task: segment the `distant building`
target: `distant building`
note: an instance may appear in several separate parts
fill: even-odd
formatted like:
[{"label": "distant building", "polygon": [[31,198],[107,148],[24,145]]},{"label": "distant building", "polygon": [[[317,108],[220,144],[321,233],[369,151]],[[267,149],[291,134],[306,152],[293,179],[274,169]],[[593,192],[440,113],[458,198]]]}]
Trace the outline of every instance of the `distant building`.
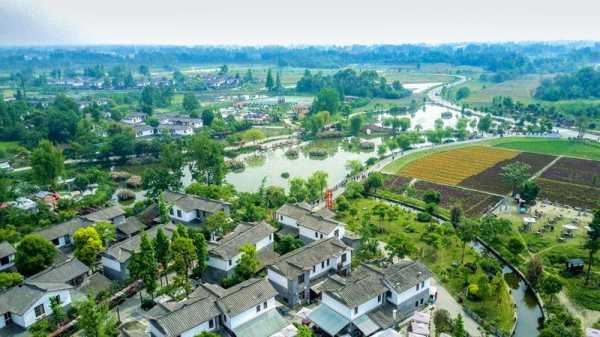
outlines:
[{"label": "distant building", "polygon": [[327,238],[336,237],[341,240],[345,238],[345,224],[337,221],[333,220],[335,214],[329,210],[325,208],[318,211],[314,212],[306,205],[302,204],[285,204],[278,209],[275,214],[275,219],[285,227],[296,230],[300,238],[306,242]]},{"label": "distant building", "polygon": [[202,223],[207,216],[222,211],[227,215],[229,215],[230,209],[230,204],[226,202],[172,191],[166,191],[164,194],[166,201],[172,206],[170,210],[170,217],[175,221],[190,223]]},{"label": "distant building", "polygon": [[116,205],[107,208],[101,209],[83,216],[86,219],[94,223],[101,222],[109,222],[116,225],[119,225],[125,222],[125,212],[120,206]]},{"label": "distant building", "polygon": [[121,122],[123,123],[130,124],[138,124],[144,122],[147,117],[147,114],[142,113],[138,112],[135,112],[123,118],[122,118]]}]

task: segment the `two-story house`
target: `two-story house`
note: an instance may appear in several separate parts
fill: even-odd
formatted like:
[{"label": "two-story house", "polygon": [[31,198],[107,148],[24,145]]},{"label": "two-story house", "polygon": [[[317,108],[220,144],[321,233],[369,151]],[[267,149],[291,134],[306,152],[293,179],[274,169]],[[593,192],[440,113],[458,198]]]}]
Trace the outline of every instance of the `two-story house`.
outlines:
[{"label": "two-story house", "polygon": [[315,284],[317,280],[333,273],[345,274],[350,270],[351,260],[351,249],[338,239],[334,237],[326,239],[318,240],[307,245],[283,255],[272,264],[267,267],[267,271],[268,279],[278,291],[278,297],[289,306],[293,307],[299,304],[306,303],[311,297],[311,287]]},{"label": "two-story house", "polygon": [[[140,233],[109,247],[106,251],[101,254],[101,262],[104,274],[110,279],[115,280],[126,280],[129,276],[128,265],[133,254],[140,251],[142,233]],[[173,224],[154,226],[145,232],[150,239],[154,239],[159,228],[163,230],[167,237],[171,237],[176,228]]]},{"label": "two-story house", "polygon": [[6,270],[13,267],[14,265],[14,261],[16,253],[16,251],[14,247],[8,242],[6,241],[2,241],[4,242],[0,242],[0,271]]},{"label": "two-story house", "polygon": [[213,214],[222,211],[228,216],[230,212],[230,204],[226,202],[182,193],[170,191],[166,191],[164,194],[166,200],[171,206],[170,213],[170,217],[175,221],[187,223],[202,223],[206,217]]},{"label": "two-story house", "polygon": [[432,273],[421,263],[410,261],[403,261],[382,269],[371,265],[361,264],[349,277],[342,277],[335,275],[328,278],[319,288],[321,292],[321,304],[309,314],[309,318],[320,328],[332,336],[342,333],[351,333],[358,328],[364,336],[368,336],[381,329],[387,329],[407,317],[420,308],[429,304],[430,298],[430,284]]},{"label": "two-story house", "polygon": [[257,253],[261,254],[263,250],[272,249],[275,229],[271,225],[264,221],[254,223],[239,223],[235,230],[225,236],[218,241],[209,243],[209,257],[207,265],[206,276],[208,279],[217,280],[231,275],[238,264],[242,254],[239,249],[245,244],[253,244],[256,248]]},{"label": "two-story house", "polygon": [[335,214],[327,208],[323,208],[317,211],[312,211],[308,205],[300,203],[294,204],[286,204],[280,207],[275,213],[275,218],[279,223],[283,225],[286,233],[292,229],[303,241],[308,242],[321,239],[333,237],[343,240],[346,232],[345,224],[334,220]]},{"label": "two-story house", "polygon": [[223,330],[233,337],[270,337],[290,325],[277,311],[275,297],[277,292],[265,278],[253,278],[227,289],[213,284],[204,284],[194,290],[186,300],[176,303],[165,303],[159,304],[157,309],[152,309],[154,317],[150,319],[150,334],[154,337],[190,337],[198,335],[205,331],[212,331]]},{"label": "two-story house", "polygon": [[53,243],[56,248],[61,248],[71,246],[73,243],[73,235],[78,229],[89,226],[93,224],[93,222],[89,220],[82,217],[76,217],[74,218],[56,225],[51,226],[41,230],[36,233],[40,235],[49,241]]}]

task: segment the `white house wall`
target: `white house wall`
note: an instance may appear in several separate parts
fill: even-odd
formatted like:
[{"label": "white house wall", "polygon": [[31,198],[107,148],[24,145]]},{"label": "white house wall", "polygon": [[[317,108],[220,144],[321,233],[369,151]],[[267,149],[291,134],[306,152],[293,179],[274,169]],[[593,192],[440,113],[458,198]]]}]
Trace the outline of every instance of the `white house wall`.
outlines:
[{"label": "white house wall", "polygon": [[267,270],[268,279],[272,282],[286,289],[288,288],[288,281],[285,277],[274,271],[270,269]]},{"label": "white house wall", "polygon": [[[229,329],[234,329],[243,324],[263,314],[269,310],[275,309],[276,303],[274,296],[266,301],[267,302],[267,306],[266,310],[263,306],[263,303],[257,304],[245,311],[233,317],[227,316],[227,320],[225,324]],[[256,310],[256,306],[260,305],[260,310],[258,313]]]},{"label": "white house wall", "polygon": [[218,320],[213,318],[214,323],[213,328],[210,328],[209,321],[207,321],[185,332],[180,335],[182,337],[193,337],[198,335],[206,331],[212,331],[216,329],[217,327]]},{"label": "white house wall", "polygon": [[256,246],[256,250],[259,251],[269,246],[273,243],[273,235],[271,234],[257,242],[255,245]]},{"label": "white house wall", "polygon": [[33,304],[22,316],[18,315],[11,315],[13,322],[16,324],[26,328],[33,324],[37,321],[35,314],[35,307],[43,303],[44,307],[45,315],[40,316],[40,318],[46,317],[52,313],[52,310],[50,304],[50,298],[60,295],[61,302],[61,306],[65,306],[71,303],[70,291],[66,290],[62,290],[64,291],[50,292],[46,293],[43,297]]},{"label": "white house wall", "polygon": [[418,294],[423,292],[425,289],[429,290],[431,284],[430,279],[426,279],[423,287],[419,286],[419,290],[416,289],[416,284],[409,289],[399,294],[395,291],[391,289],[391,297],[389,300],[392,304],[399,305],[403,303],[412,298]]},{"label": "white house wall", "polygon": [[277,213],[276,216],[278,222],[282,224],[290,227],[297,228],[298,226],[296,219],[283,215]]},{"label": "white house wall", "polygon": [[121,272],[121,266],[119,262],[104,256],[101,258],[101,262],[103,266],[103,267],[108,268],[114,270],[118,272]]}]

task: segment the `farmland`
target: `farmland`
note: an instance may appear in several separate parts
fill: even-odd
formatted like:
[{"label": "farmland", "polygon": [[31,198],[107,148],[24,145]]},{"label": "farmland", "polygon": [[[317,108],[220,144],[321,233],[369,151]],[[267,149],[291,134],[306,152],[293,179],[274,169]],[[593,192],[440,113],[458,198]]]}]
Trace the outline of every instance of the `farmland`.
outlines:
[{"label": "farmland", "polygon": [[595,207],[600,199],[600,188],[562,182],[554,180],[550,180],[542,178],[538,178],[536,182],[540,188],[540,198],[544,199],[564,205],[575,207],[581,207],[589,209]]},{"label": "farmland", "polygon": [[500,162],[508,160],[517,156],[519,152],[501,149],[476,146],[435,153],[421,159],[411,162],[399,171],[400,175],[408,176],[443,184],[452,185],[456,185],[468,178],[484,171]]},{"label": "farmland", "polygon": [[551,162],[555,157],[539,154],[523,152],[510,159],[500,162],[484,171],[478,174],[473,175],[462,181],[459,185],[487,192],[501,194],[506,194],[510,192],[511,186],[503,180],[501,175],[503,167],[509,164],[517,162],[528,164],[531,168],[529,173],[533,175]]},{"label": "farmland", "polygon": [[575,184],[586,185],[598,188],[600,188],[600,161],[583,160],[571,158],[566,158],[562,157],[554,165],[544,172],[542,176],[544,179],[557,180],[563,182],[567,182]]},{"label": "farmland", "polygon": [[405,176],[384,175],[385,178],[383,188],[390,191],[394,193],[400,194],[404,192],[409,183],[411,182],[412,178],[404,177]]},{"label": "farmland", "polygon": [[560,155],[585,159],[600,160],[600,144],[584,141],[560,139],[536,138],[507,138],[495,140],[490,143],[496,147],[510,149],[527,152],[532,152],[553,155]]}]

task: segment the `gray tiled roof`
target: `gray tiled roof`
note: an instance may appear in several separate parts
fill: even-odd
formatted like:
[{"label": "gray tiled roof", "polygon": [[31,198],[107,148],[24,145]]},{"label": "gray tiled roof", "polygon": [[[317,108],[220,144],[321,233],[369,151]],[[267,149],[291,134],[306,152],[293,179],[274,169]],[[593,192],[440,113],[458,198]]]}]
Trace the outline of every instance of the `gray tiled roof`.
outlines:
[{"label": "gray tiled roof", "polygon": [[[126,262],[130,258],[133,253],[138,251],[141,243],[141,239],[143,232],[138,234],[108,248],[102,255],[112,258],[121,263]],[[155,237],[157,232],[159,228],[162,228],[167,236],[167,237],[171,237],[173,232],[175,229],[174,225],[170,224],[166,225],[156,226],[146,231],[149,238],[152,239]]]},{"label": "gray tiled roof", "polygon": [[74,278],[84,274],[88,273],[90,269],[84,264],[76,258],[67,261],[50,267],[43,271],[28,278],[28,281],[42,283],[67,283]]},{"label": "gray tiled roof", "polygon": [[327,238],[329,239],[318,240],[284,255],[275,261],[274,264],[268,267],[287,277],[285,278],[291,279],[295,278],[303,272],[311,270],[313,266],[329,258],[336,257],[341,255],[350,248],[338,239],[336,238]]},{"label": "gray tiled roof", "polygon": [[124,210],[120,206],[116,205],[114,206],[108,207],[86,215],[84,217],[90,221],[95,222],[106,221],[110,221],[113,219],[125,214]]},{"label": "gray tiled roof", "polygon": [[217,304],[223,313],[232,316],[236,315],[259,304],[260,304],[275,296],[277,292],[270,283],[264,278],[259,279],[253,278],[227,289],[227,294],[221,298],[217,300]]},{"label": "gray tiled roof", "polygon": [[0,242],[0,258],[3,258],[12,255],[14,255],[16,252],[15,248],[8,242],[6,241],[2,241],[4,242]]},{"label": "gray tiled roof", "polygon": [[117,226],[117,230],[127,235],[130,235],[134,233],[142,231],[145,227],[145,226],[137,217],[133,216],[127,218],[126,221],[121,224]]},{"label": "gray tiled roof", "polygon": [[382,294],[391,288],[399,294],[413,287],[432,276],[431,272],[422,264],[414,261],[403,261],[381,269],[367,264],[363,264],[353,271],[351,275],[345,278],[337,277],[330,277],[320,288],[334,296],[339,301],[351,307],[362,304],[378,295]]},{"label": "gray tiled roof", "polygon": [[297,220],[304,216],[305,215],[310,213],[310,210],[301,206],[297,204],[284,204],[276,211],[277,213]]},{"label": "gray tiled roof", "polygon": [[330,233],[335,230],[339,226],[344,226],[342,223],[313,214],[306,214],[298,220],[298,225],[302,226],[321,233],[326,233],[326,234]]},{"label": "gray tiled roof", "polygon": [[23,315],[26,311],[49,291],[54,291],[65,290],[73,288],[72,286],[65,284],[48,283],[26,282],[22,284],[11,288],[3,293],[0,294],[0,313],[10,312],[19,315]]},{"label": "gray tiled roof", "polygon": [[256,223],[240,223],[233,232],[228,234],[216,243],[216,245],[209,249],[209,254],[228,260],[238,255],[242,246],[247,243],[251,243],[255,244],[261,240],[267,237],[277,230],[264,221]]},{"label": "gray tiled roof", "polygon": [[164,195],[167,202],[176,206],[187,212],[192,211],[196,209],[211,213],[215,213],[224,210],[224,206],[229,204],[223,201],[216,200],[207,198],[202,198],[197,196],[189,195],[182,193],[170,191],[166,191]]},{"label": "gray tiled roof", "polygon": [[159,327],[164,331],[166,336],[178,336],[184,332],[189,330],[221,314],[215,302],[214,298],[208,297],[209,298],[200,299],[190,304],[185,305],[156,319],[151,319],[152,324]]},{"label": "gray tiled roof", "polygon": [[36,233],[40,235],[50,241],[63,236],[68,235],[72,236],[77,229],[91,225],[91,222],[84,218],[80,217],[77,217],[62,223],[43,229]]}]

